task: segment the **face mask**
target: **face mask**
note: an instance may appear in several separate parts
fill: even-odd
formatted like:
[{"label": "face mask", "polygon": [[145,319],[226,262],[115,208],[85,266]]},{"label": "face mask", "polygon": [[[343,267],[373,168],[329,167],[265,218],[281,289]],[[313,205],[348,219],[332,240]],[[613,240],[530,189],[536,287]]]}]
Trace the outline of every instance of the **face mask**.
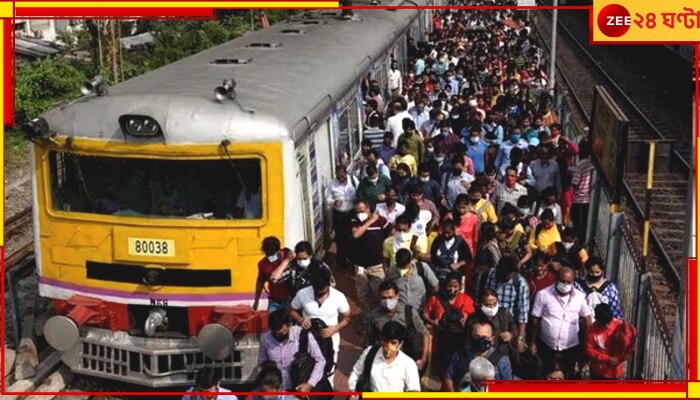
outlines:
[{"label": "face mask", "polygon": [[510,137],[511,143],[516,144],[521,140],[521,136],[519,135],[511,135],[511,139]]},{"label": "face mask", "polygon": [[443,156],[441,157],[435,157],[435,161],[439,162],[437,163],[442,163],[445,159],[445,157]]},{"label": "face mask", "polygon": [[428,147],[427,148],[427,152],[429,153],[433,153],[434,151],[434,147],[430,146]]},{"label": "face mask", "polygon": [[305,268],[309,266],[311,262],[311,259],[306,259],[302,260],[297,260],[297,265],[303,268]]},{"label": "face mask", "polygon": [[587,275],[587,280],[591,282],[597,282],[601,280],[603,276],[602,274],[598,275]]},{"label": "face mask", "polygon": [[375,184],[379,181],[378,177],[374,177],[376,178],[370,178],[368,179],[370,183]]},{"label": "face mask", "polygon": [[460,168],[453,168],[453,175],[456,176],[460,176],[462,173],[462,169]]},{"label": "face mask", "polygon": [[508,176],[505,181],[507,186],[511,187],[514,186],[517,180],[516,177],[512,177]]},{"label": "face mask", "polygon": [[284,334],[280,334],[274,333],[272,334],[275,339],[276,340],[280,343],[282,343],[288,340],[289,336],[289,332],[288,332]]},{"label": "face mask", "polygon": [[527,216],[529,214],[530,210],[529,208],[519,208],[520,212],[525,216]]},{"label": "face mask", "polygon": [[574,243],[572,242],[562,242],[563,247],[568,251],[573,247]]},{"label": "face mask", "polygon": [[383,299],[380,301],[381,305],[385,310],[390,311],[394,310],[396,307],[398,303],[398,298],[393,298],[395,299]]},{"label": "face mask", "polygon": [[357,218],[361,221],[359,222],[363,222],[368,219],[369,216],[368,213],[357,213]]},{"label": "face mask", "polygon": [[567,295],[572,291],[573,285],[571,284],[567,284],[560,281],[557,281],[556,285],[556,289],[560,294]]},{"label": "face mask", "polygon": [[559,137],[559,132],[554,130],[552,131],[551,132],[551,136],[552,138],[556,138]]},{"label": "face mask", "polygon": [[397,232],[395,237],[398,242],[403,243],[409,240],[411,235],[410,232]]},{"label": "face mask", "polygon": [[499,308],[499,306],[497,305],[493,307],[489,307],[482,304],[481,309],[484,314],[485,315],[490,318],[494,317],[498,312]]},{"label": "face mask", "polygon": [[396,354],[398,353],[400,345],[394,345],[390,343],[382,343],[382,350],[384,358],[387,359],[391,358]]},{"label": "face mask", "polygon": [[476,338],[471,340],[471,344],[472,348],[478,352],[484,352],[490,349],[492,345],[492,343],[489,339],[485,338]]},{"label": "face mask", "polygon": [[421,182],[426,183],[430,181],[430,177],[422,177],[422,175],[419,179]]},{"label": "face mask", "polygon": [[267,257],[269,261],[269,262],[273,263],[277,261],[278,259],[278,255],[276,254],[272,255]]},{"label": "face mask", "polygon": [[479,143],[480,139],[480,137],[478,137],[474,136],[470,138],[470,140],[472,144],[475,144]]}]

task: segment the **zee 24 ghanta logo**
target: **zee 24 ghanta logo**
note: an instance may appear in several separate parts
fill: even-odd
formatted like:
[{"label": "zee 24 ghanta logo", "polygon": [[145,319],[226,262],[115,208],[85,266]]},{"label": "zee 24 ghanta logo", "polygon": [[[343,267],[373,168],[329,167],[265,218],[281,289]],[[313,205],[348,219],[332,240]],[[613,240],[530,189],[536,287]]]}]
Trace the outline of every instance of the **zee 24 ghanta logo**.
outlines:
[{"label": "zee 24 ghanta logo", "polygon": [[609,37],[620,37],[627,33],[632,23],[632,18],[629,11],[624,6],[617,4],[611,4],[604,7],[599,13],[597,19],[598,27],[603,34]]}]

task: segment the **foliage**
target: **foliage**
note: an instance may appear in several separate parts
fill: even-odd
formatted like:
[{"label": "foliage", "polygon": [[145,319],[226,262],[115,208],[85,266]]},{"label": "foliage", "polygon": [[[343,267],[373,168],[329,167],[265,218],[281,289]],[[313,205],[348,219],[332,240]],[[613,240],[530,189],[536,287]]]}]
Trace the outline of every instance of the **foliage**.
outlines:
[{"label": "foliage", "polygon": [[52,57],[26,64],[18,65],[15,76],[15,96],[16,122],[19,124],[36,117],[41,113],[58,103],[75,98],[80,94],[80,89],[86,79],[92,75],[90,66],[83,62],[59,57]]}]

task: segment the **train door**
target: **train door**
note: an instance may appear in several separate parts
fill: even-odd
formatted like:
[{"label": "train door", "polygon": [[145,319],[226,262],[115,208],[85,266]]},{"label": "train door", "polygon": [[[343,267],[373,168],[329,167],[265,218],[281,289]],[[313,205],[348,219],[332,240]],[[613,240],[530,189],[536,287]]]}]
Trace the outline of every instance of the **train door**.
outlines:
[{"label": "train door", "polygon": [[[334,176],[334,158],[331,144],[332,140],[330,126],[330,119],[326,119],[323,123],[316,128],[312,135],[315,139],[314,150],[315,155],[312,159],[318,175],[315,190],[318,190],[318,206],[314,205],[314,228],[317,241],[315,244],[317,250],[322,246],[325,238],[323,228],[331,225],[330,215],[324,214],[324,201],[328,196],[328,190],[330,183]],[[313,180],[313,171],[312,173],[312,182]],[[311,148],[309,152],[311,155]]]},{"label": "train door", "polygon": [[[304,229],[303,228],[304,238],[314,244],[313,237],[312,208],[311,198],[312,194],[310,186],[310,164],[308,152],[308,142],[304,140],[296,146],[296,155],[298,166],[297,182],[299,183],[301,191],[301,200]],[[296,244],[286,244],[289,246],[293,246]]]}]

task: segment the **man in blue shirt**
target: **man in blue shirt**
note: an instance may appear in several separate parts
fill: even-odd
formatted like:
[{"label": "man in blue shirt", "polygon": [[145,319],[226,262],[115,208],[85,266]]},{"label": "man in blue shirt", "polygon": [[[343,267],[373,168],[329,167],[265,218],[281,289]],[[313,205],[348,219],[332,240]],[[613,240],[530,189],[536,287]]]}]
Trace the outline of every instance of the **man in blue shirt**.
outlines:
[{"label": "man in blue shirt", "polygon": [[467,156],[473,160],[474,164],[474,169],[476,174],[483,174],[485,171],[485,156],[488,149],[488,145],[481,137],[481,130],[479,126],[474,126],[469,129],[469,135],[467,139]]},{"label": "man in blue shirt", "polygon": [[481,319],[474,322],[471,327],[471,339],[466,347],[456,352],[452,357],[448,367],[446,381],[447,391],[455,391],[456,387],[461,381],[466,372],[469,370],[469,365],[473,359],[480,356],[486,358],[495,366],[496,371],[495,380],[512,380],[512,367],[508,355],[500,352],[494,344],[495,339],[493,323],[487,319]]}]

